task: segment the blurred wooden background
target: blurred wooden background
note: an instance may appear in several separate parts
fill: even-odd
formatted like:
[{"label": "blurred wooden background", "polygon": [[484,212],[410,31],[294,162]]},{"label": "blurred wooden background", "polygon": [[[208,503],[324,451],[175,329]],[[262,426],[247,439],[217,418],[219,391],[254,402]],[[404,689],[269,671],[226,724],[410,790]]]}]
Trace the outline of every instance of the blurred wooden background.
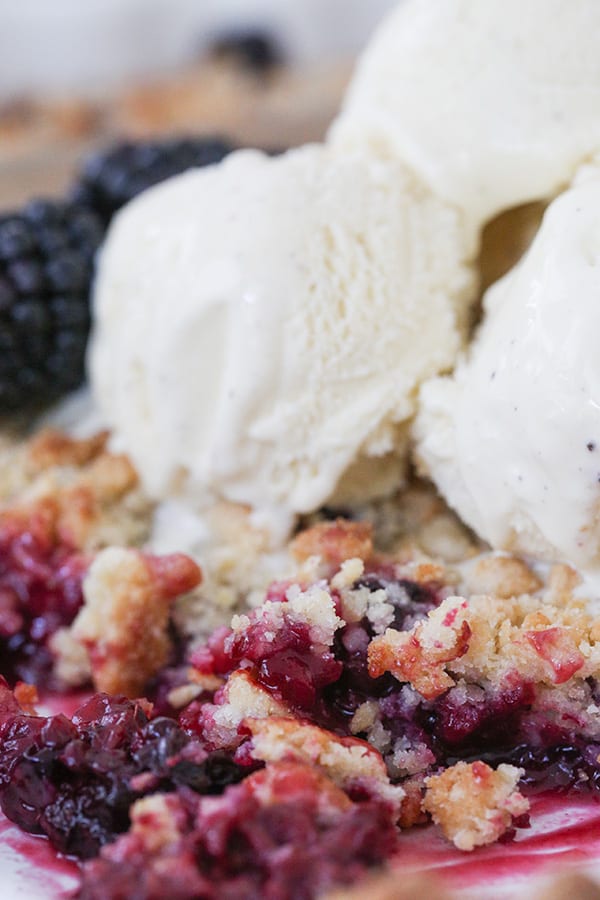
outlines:
[{"label": "blurred wooden background", "polygon": [[200,64],[182,74],[122,92],[106,99],[90,101],[66,99],[45,103],[30,99],[16,100],[0,106],[0,209],[14,208],[30,197],[61,193],[83,159],[93,148],[105,146],[124,136],[140,137],[153,135],[200,133],[226,135],[246,145],[283,148],[322,138],[340,103],[351,69],[351,64],[320,65],[306,69],[279,68],[261,76],[225,62],[213,61]]}]

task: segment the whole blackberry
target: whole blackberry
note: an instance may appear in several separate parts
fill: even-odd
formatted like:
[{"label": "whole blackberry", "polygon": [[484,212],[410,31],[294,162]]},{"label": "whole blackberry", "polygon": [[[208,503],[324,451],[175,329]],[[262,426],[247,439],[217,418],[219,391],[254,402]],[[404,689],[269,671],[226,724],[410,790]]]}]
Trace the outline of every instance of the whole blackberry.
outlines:
[{"label": "whole blackberry", "polygon": [[29,203],[22,211],[0,215],[0,413],[49,401],[78,386],[84,376],[84,356],[89,327],[89,288],[93,272],[94,256],[104,234],[104,224],[93,211],[77,204],[37,200]]},{"label": "whole blackberry", "polygon": [[172,138],[139,142],[123,142],[90,157],[84,166],[75,184],[72,195],[75,202],[87,205],[99,214],[106,225],[117,210],[144,190],[170,177],[181,173],[190,168],[200,167],[219,162],[235,148],[233,144],[220,138],[200,137]]},{"label": "whole blackberry", "polygon": [[237,29],[220,35],[213,43],[211,49],[212,55],[218,59],[223,59],[259,76],[266,75],[283,62],[284,55],[280,46],[272,35],[261,29]]}]

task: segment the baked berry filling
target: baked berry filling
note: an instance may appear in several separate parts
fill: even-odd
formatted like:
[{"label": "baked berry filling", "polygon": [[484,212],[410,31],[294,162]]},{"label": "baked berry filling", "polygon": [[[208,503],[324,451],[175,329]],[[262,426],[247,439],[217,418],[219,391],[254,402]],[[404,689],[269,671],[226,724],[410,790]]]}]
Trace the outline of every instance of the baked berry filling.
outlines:
[{"label": "baked berry filling", "polygon": [[12,685],[19,679],[31,683],[48,685],[51,679],[53,658],[47,646],[49,638],[59,628],[71,624],[83,602],[82,581],[90,560],[55,538],[51,518],[45,519],[42,506],[36,512],[26,521],[17,516],[4,515],[0,526],[0,651],[2,658],[2,673]]},{"label": "baked berry filling", "polygon": [[[311,642],[309,627],[294,625],[284,613],[278,630],[273,631],[273,621],[250,615],[250,624],[241,633],[222,628],[191,660],[204,673],[226,675],[239,668],[248,670],[261,686],[307,719],[338,734],[357,736],[371,741],[385,756],[392,779],[401,782],[408,776],[423,776],[461,760],[483,760],[495,766],[506,762],[524,769],[521,785],[528,792],[551,790],[598,791],[600,768],[595,743],[589,741],[577,726],[577,704],[572,705],[570,729],[565,723],[563,711],[536,707],[536,686],[517,676],[504,678],[504,686],[478,685],[452,687],[434,700],[426,700],[409,685],[401,683],[388,672],[375,679],[369,673],[367,651],[374,634],[373,625],[366,617],[337,629],[330,646],[324,649]],[[352,587],[385,592],[394,606],[391,627],[402,631],[410,628],[440,604],[443,595],[435,586],[368,574]],[[184,712],[185,726],[195,731],[194,717],[205,712],[206,706]],[[359,713],[369,706],[372,720],[365,729],[361,728]],[[278,597],[285,608],[285,596],[279,592]],[[280,678],[269,677],[272,672],[282,673]]]},{"label": "baked berry filling", "polygon": [[378,801],[354,802],[307,765],[279,764],[253,774],[241,784],[227,789],[221,798],[202,798],[180,788],[175,796],[134,809],[132,830],[84,866],[80,900],[137,896],[152,900],[161,900],[165,897],[231,898],[308,898],[320,896],[337,885],[352,884],[371,867],[380,864],[397,849],[397,832],[388,808]]},{"label": "baked berry filling", "polygon": [[[154,717],[150,704],[100,694],[94,696],[75,712],[71,720],[62,715],[46,718],[25,714],[7,700],[0,721],[0,803],[6,816],[27,832],[46,835],[59,851],[85,859],[95,856],[101,847],[129,828],[129,809],[136,800],[149,793],[171,791],[183,786],[197,793],[218,794],[228,785],[238,781],[247,773],[224,754],[209,754],[170,718]],[[5,684],[2,694],[11,696]]]}]

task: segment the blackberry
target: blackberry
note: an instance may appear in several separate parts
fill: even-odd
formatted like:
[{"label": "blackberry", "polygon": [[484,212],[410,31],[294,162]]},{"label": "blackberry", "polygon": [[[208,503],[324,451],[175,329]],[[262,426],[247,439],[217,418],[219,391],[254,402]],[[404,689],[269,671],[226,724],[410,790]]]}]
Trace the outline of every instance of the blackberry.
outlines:
[{"label": "blackberry", "polygon": [[30,202],[22,211],[0,215],[0,413],[49,401],[78,386],[83,379],[85,350],[89,327],[89,286],[92,278],[95,254],[104,234],[103,223],[93,211],[76,203],[38,200]]},{"label": "blackberry", "polygon": [[79,386],[84,379],[84,360],[90,322],[89,296],[95,256],[111,218],[119,208],[146,188],[187,169],[219,162],[234,146],[217,138],[172,139],[122,143],[89,159],[65,202],[34,200],[21,211],[0,216],[0,414],[43,405]]},{"label": "blackberry", "polygon": [[259,76],[266,75],[284,62],[284,55],[280,46],[271,34],[259,29],[227,31],[213,42],[211,49],[212,55],[218,59],[223,59]]},{"label": "blackberry", "polygon": [[190,168],[199,167],[219,162],[234,149],[234,145],[220,138],[200,137],[172,138],[139,142],[123,142],[90,157],[84,166],[74,186],[72,197],[76,202],[87,205],[101,216],[106,226],[117,210],[144,190],[170,177],[181,173]]}]

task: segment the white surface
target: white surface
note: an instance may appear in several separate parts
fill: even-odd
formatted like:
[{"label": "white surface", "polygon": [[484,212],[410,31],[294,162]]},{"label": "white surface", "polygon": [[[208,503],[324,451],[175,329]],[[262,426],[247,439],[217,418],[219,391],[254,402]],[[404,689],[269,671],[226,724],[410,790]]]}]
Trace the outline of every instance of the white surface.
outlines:
[{"label": "white surface", "polygon": [[128,78],[144,76],[190,62],[216,38],[229,32],[246,28],[260,30],[271,35],[290,60],[310,62],[333,56],[353,54],[364,45],[372,29],[383,13],[394,5],[394,0],[292,0],[51,0],[21,0],[17,4],[4,0],[0,5],[0,98],[30,91],[48,93],[64,91],[99,92],[116,85]]},{"label": "white surface", "polygon": [[357,67],[342,113],[332,131],[333,140],[343,146],[365,146],[395,155],[413,167],[440,195],[468,212],[476,227],[500,211],[525,202],[554,195],[568,183],[579,163],[600,147],[600,54],[597,47],[600,30],[600,2],[589,0],[405,0],[378,29]]},{"label": "white surface", "polygon": [[600,329],[600,177],[596,176],[555,199],[528,254],[512,272],[490,289],[485,298],[485,319],[466,362],[459,365],[454,377],[426,384],[421,393],[421,408],[415,428],[419,454],[444,496],[470,526],[496,548],[512,550],[546,559],[566,559],[588,573],[600,574],[600,355],[597,348]]},{"label": "white surface", "polygon": [[[1,876],[0,895],[3,900],[56,900],[67,897],[78,886],[78,877],[50,867],[40,867],[11,843],[11,838],[16,838],[16,847],[22,846],[24,837],[16,826],[7,826],[4,816],[0,812],[0,866]],[[44,841],[44,838],[25,838],[37,852],[36,843]]]},{"label": "white surface", "polygon": [[[184,492],[202,503],[210,487],[220,497],[287,515],[314,509],[330,498],[340,477],[358,457],[380,457],[404,446],[402,428],[413,414],[416,387],[425,378],[452,365],[459,346],[458,318],[472,292],[471,272],[464,262],[468,251],[458,215],[419,185],[400,165],[354,155],[340,157],[315,144],[272,159],[252,150],[235,153],[219,165],[183,175],[145,193],[117,216],[101,258],[95,296],[95,327],[90,358],[92,383],[103,417],[115,430],[119,445],[130,454],[150,494],[159,498]],[[391,477],[400,481],[400,462],[392,460]]]}]

